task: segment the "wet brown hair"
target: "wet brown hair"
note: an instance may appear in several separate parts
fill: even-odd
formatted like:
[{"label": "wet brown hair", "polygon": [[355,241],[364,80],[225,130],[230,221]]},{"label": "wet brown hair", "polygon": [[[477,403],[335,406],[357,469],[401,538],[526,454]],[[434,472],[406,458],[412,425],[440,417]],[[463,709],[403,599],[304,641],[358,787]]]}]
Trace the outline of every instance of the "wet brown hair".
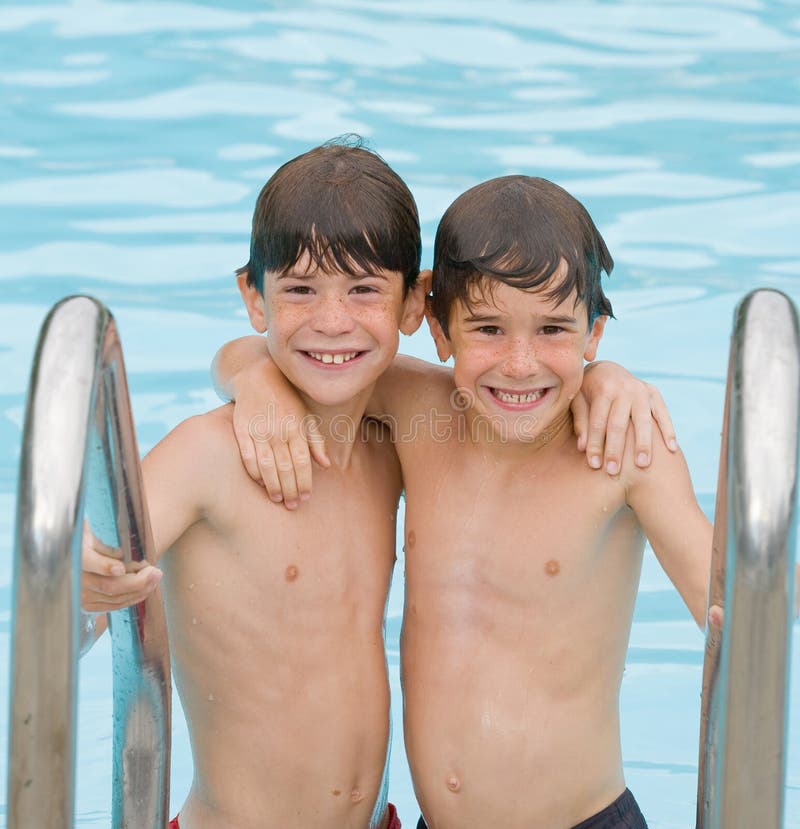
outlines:
[{"label": "wet brown hair", "polygon": [[[468,309],[474,288],[490,290],[493,279],[521,289],[535,289],[546,285],[545,295],[561,302],[575,290],[578,302],[586,304],[590,324],[600,315],[613,316],[611,305],[600,284],[601,273],[611,274],[613,260],[597,228],[584,206],[562,188],[546,179],[513,175],[493,179],[472,188],[457,198],[445,213],[437,229],[434,252],[431,310],[447,337],[449,315],[454,303],[459,300]],[[567,264],[566,277],[554,284],[548,284],[563,259]]]},{"label": "wet brown hair", "polygon": [[345,136],[312,149],[281,166],[264,186],[258,197],[253,217],[249,263],[236,273],[247,272],[248,283],[263,291],[264,272],[286,273],[307,253],[313,265],[323,270],[338,270],[352,276],[378,269],[401,272],[404,280],[404,292],[413,286],[419,274],[421,253],[420,227],[416,204],[406,184],[377,154],[367,149],[357,136]]}]

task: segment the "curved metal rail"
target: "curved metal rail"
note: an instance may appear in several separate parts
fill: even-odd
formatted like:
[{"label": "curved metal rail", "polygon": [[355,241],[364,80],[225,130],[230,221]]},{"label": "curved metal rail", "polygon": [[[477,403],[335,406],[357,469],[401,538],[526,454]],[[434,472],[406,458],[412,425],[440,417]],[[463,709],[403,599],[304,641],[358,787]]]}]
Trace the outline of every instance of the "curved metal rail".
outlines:
[{"label": "curved metal rail", "polygon": [[[128,571],[136,569],[153,543],[142,493],[140,466],[119,339],[112,315],[102,304],[88,297],[70,297],[55,305],[44,322],[37,347],[28,394],[19,479],[14,568],[8,799],[8,829],[69,829],[73,826],[76,694],[79,629],[80,562],[84,507],[91,531],[107,545],[121,548]],[[170,675],[165,623],[159,592],[142,604],[111,614],[114,682],[114,758],[112,824],[113,828],[163,829],[168,819],[170,736]]]},{"label": "curved metal rail", "polygon": [[703,680],[697,819],[697,829],[780,829],[783,825],[789,673],[794,581],[794,523],[798,462],[798,419],[800,415],[800,344],[796,311],[790,300],[778,291],[758,290],[745,297],[736,309],[730,354],[716,510],[710,593],[710,603],[725,606],[723,630],[708,630]]}]

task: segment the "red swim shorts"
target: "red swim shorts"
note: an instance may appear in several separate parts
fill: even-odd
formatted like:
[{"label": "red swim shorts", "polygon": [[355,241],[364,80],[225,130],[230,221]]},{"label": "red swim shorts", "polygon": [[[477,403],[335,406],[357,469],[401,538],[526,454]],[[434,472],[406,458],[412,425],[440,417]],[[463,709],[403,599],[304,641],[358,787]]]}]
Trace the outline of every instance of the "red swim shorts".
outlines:
[{"label": "red swim shorts", "polygon": [[[388,808],[389,821],[387,829],[401,829],[401,823],[397,814],[396,808],[393,804],[389,803]],[[169,829],[180,829],[177,815],[169,824]]]}]

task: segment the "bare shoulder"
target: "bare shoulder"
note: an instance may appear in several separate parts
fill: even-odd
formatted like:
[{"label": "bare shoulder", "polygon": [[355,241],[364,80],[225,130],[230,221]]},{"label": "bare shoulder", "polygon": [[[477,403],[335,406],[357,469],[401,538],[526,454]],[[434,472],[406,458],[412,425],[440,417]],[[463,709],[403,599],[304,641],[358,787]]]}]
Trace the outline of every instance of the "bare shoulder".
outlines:
[{"label": "bare shoulder", "polygon": [[157,558],[191,526],[212,514],[229,509],[225,504],[233,497],[234,485],[245,475],[238,461],[238,454],[232,429],[229,405],[205,414],[189,418],[178,425],[146,455],[142,464],[142,472],[153,532]]},{"label": "bare shoulder", "polygon": [[174,460],[183,459],[189,461],[193,459],[197,463],[205,463],[211,460],[219,460],[223,456],[230,453],[231,448],[236,449],[232,424],[233,404],[226,404],[211,411],[188,418],[177,425],[148,453],[147,458],[154,456],[167,456]]},{"label": "bare shoulder", "polygon": [[439,405],[449,400],[454,389],[453,375],[451,367],[438,365],[419,359],[403,355],[399,355],[394,361],[390,370],[397,372],[395,376],[396,382],[407,391],[412,393],[418,404]]},{"label": "bare shoulder", "polygon": [[634,457],[635,441],[633,426],[629,425],[627,433],[624,453],[621,468],[620,477],[628,492],[639,490],[646,490],[652,487],[668,487],[675,484],[686,487],[691,491],[691,485],[685,457],[679,448],[676,452],[669,451],[660,432],[655,430],[653,440],[650,466],[642,468],[636,465]]},{"label": "bare shoulder", "polygon": [[179,488],[198,502],[207,502],[219,489],[219,481],[224,478],[231,478],[242,470],[232,426],[232,404],[227,404],[212,411],[191,417],[180,423],[165,436],[145,457],[142,464],[145,485],[148,491],[158,490],[164,492],[168,487]]}]

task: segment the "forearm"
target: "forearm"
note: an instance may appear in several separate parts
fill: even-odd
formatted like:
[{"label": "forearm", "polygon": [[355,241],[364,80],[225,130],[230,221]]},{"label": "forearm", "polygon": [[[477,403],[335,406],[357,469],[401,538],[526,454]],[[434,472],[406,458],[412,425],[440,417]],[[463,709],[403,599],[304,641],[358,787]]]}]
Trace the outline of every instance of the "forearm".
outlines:
[{"label": "forearm", "polygon": [[[271,362],[268,357],[264,337],[252,335],[228,342],[219,349],[213,358],[211,371],[214,388],[219,397],[226,401],[235,400],[235,379],[237,374],[245,368],[259,361]],[[275,371],[279,374],[277,367]]]}]

